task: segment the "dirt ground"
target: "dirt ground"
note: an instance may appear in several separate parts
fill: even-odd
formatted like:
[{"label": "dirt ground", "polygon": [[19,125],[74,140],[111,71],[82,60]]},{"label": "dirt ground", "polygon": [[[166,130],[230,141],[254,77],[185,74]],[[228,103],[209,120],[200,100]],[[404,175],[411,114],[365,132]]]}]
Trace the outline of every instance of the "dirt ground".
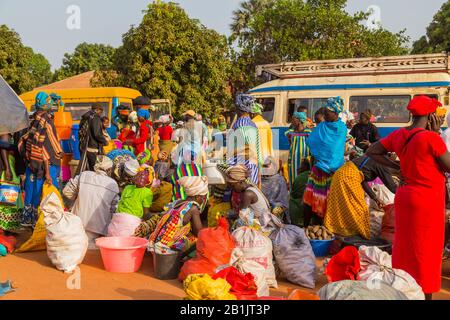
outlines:
[{"label": "dirt ground", "polygon": [[[141,268],[136,274],[119,274],[109,273],[104,270],[99,250],[88,251],[88,252],[80,268],[80,289],[71,289],[76,283],[71,276],[57,270],[51,263],[47,256],[45,251],[30,253],[8,255],[4,258],[0,257],[0,282],[11,280],[16,290],[4,296],[1,300],[124,300],[132,299],[141,300],[181,300],[185,295],[180,282],[176,280],[168,281],[161,281],[153,277],[153,269],[151,256],[147,252]],[[443,267],[443,288],[440,293],[435,295],[435,299],[444,300],[450,300],[450,261],[446,260]],[[283,280],[279,280],[279,288],[270,291],[272,296],[287,296],[287,288],[300,288]],[[318,279],[316,289],[308,291],[315,292],[326,283],[326,278],[321,274]],[[319,273],[321,261],[318,261]]]}]

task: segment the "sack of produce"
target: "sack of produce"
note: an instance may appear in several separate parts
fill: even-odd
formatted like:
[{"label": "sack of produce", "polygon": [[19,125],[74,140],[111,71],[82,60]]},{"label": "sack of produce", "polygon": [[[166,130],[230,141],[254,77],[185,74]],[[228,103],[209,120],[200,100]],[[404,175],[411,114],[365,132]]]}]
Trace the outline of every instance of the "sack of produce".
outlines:
[{"label": "sack of produce", "polygon": [[321,300],[409,300],[402,292],[397,290],[388,284],[383,282],[379,283],[377,287],[373,287],[366,281],[362,281],[342,280],[344,281],[333,282],[326,285],[320,289],[318,293]]},{"label": "sack of produce", "polygon": [[316,261],[310,242],[307,237],[304,230],[294,225],[289,225],[279,224],[278,228],[270,234],[270,238],[273,244],[273,251],[276,262],[288,281],[307,288],[314,288],[316,279]]},{"label": "sack of produce", "polygon": [[251,273],[253,276],[256,284],[258,297],[268,296],[270,294],[269,287],[266,280],[266,269],[259,263],[253,260],[249,260],[245,258],[244,252],[239,248],[235,248],[232,253],[230,261],[230,265],[236,268],[239,272],[244,273]]},{"label": "sack of produce", "polygon": [[233,232],[232,235],[236,243],[236,247],[242,250],[246,260],[252,260],[262,265],[265,271],[265,280],[268,286],[273,288],[277,288],[277,283],[273,261],[273,254],[272,241],[262,233],[262,232],[250,227],[240,227]]},{"label": "sack of produce", "polygon": [[392,259],[390,255],[376,247],[361,246],[359,251],[361,270],[359,273],[360,280],[370,281],[374,286],[381,281],[389,284],[394,288],[402,292],[410,300],[424,300],[425,296],[421,288],[410,274],[402,270],[392,268]]},{"label": "sack of produce", "polygon": [[73,272],[77,266],[84,259],[88,246],[88,238],[85,232],[81,219],[77,216],[70,213],[64,212],[63,204],[55,193],[50,193],[41,203],[41,209],[43,213],[47,232],[46,240],[48,256],[57,269],[66,272]]},{"label": "sack of produce", "polygon": [[382,220],[382,223],[381,238],[388,241],[394,245],[395,227],[395,206],[392,204],[385,207],[384,210],[385,213]]},{"label": "sack of produce", "polygon": [[232,251],[235,247],[235,243],[229,231],[228,232],[229,226],[227,220],[224,218],[220,218],[217,228],[210,228],[202,229],[199,233],[196,248],[196,257],[193,258],[184,263],[179,274],[179,280],[184,281],[189,275],[203,273],[213,275],[219,266],[228,264],[230,260]]}]

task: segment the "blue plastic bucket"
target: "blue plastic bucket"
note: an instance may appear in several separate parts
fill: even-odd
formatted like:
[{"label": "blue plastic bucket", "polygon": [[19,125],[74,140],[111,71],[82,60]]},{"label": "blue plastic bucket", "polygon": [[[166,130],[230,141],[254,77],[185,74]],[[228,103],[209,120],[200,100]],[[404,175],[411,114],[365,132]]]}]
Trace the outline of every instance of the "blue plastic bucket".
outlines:
[{"label": "blue plastic bucket", "polygon": [[3,204],[12,205],[16,205],[18,201],[20,194],[20,187],[16,185],[0,185],[0,203]]},{"label": "blue plastic bucket", "polygon": [[61,140],[61,145],[62,149],[65,154],[69,154],[73,153],[72,145],[71,140]]},{"label": "blue plastic bucket", "polygon": [[74,125],[72,128],[72,133],[70,143],[71,141],[71,147],[73,155],[73,159],[76,160],[80,160],[81,157],[79,149],[79,134],[78,136],[79,129],[79,125]]},{"label": "blue plastic bucket", "polygon": [[333,240],[310,240],[311,245],[315,256],[318,257],[323,257],[327,255],[328,255],[329,250],[332,243],[335,239],[331,239]]}]

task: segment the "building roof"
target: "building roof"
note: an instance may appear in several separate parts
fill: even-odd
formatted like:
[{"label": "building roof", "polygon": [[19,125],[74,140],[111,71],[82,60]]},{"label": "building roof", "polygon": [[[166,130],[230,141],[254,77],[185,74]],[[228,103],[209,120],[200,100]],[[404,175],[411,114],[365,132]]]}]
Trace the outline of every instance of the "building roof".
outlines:
[{"label": "building roof", "polygon": [[71,77],[67,78],[63,80],[46,85],[41,87],[35,88],[35,90],[43,90],[64,89],[87,88],[91,88],[91,86],[90,82],[94,75],[94,71],[90,71]]}]

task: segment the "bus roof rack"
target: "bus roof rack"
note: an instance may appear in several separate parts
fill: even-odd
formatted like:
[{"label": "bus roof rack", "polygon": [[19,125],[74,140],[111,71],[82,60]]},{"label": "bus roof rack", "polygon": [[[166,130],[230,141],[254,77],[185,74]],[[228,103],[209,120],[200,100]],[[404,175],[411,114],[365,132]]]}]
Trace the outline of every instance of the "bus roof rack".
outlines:
[{"label": "bus roof rack", "polygon": [[378,57],[345,59],[323,60],[309,61],[289,62],[274,64],[260,65],[256,67],[256,73],[257,77],[270,75],[276,78],[288,78],[317,77],[353,75],[365,75],[388,74],[440,72],[450,72],[449,57],[448,53],[440,53],[436,54],[428,54],[397,56]]}]

